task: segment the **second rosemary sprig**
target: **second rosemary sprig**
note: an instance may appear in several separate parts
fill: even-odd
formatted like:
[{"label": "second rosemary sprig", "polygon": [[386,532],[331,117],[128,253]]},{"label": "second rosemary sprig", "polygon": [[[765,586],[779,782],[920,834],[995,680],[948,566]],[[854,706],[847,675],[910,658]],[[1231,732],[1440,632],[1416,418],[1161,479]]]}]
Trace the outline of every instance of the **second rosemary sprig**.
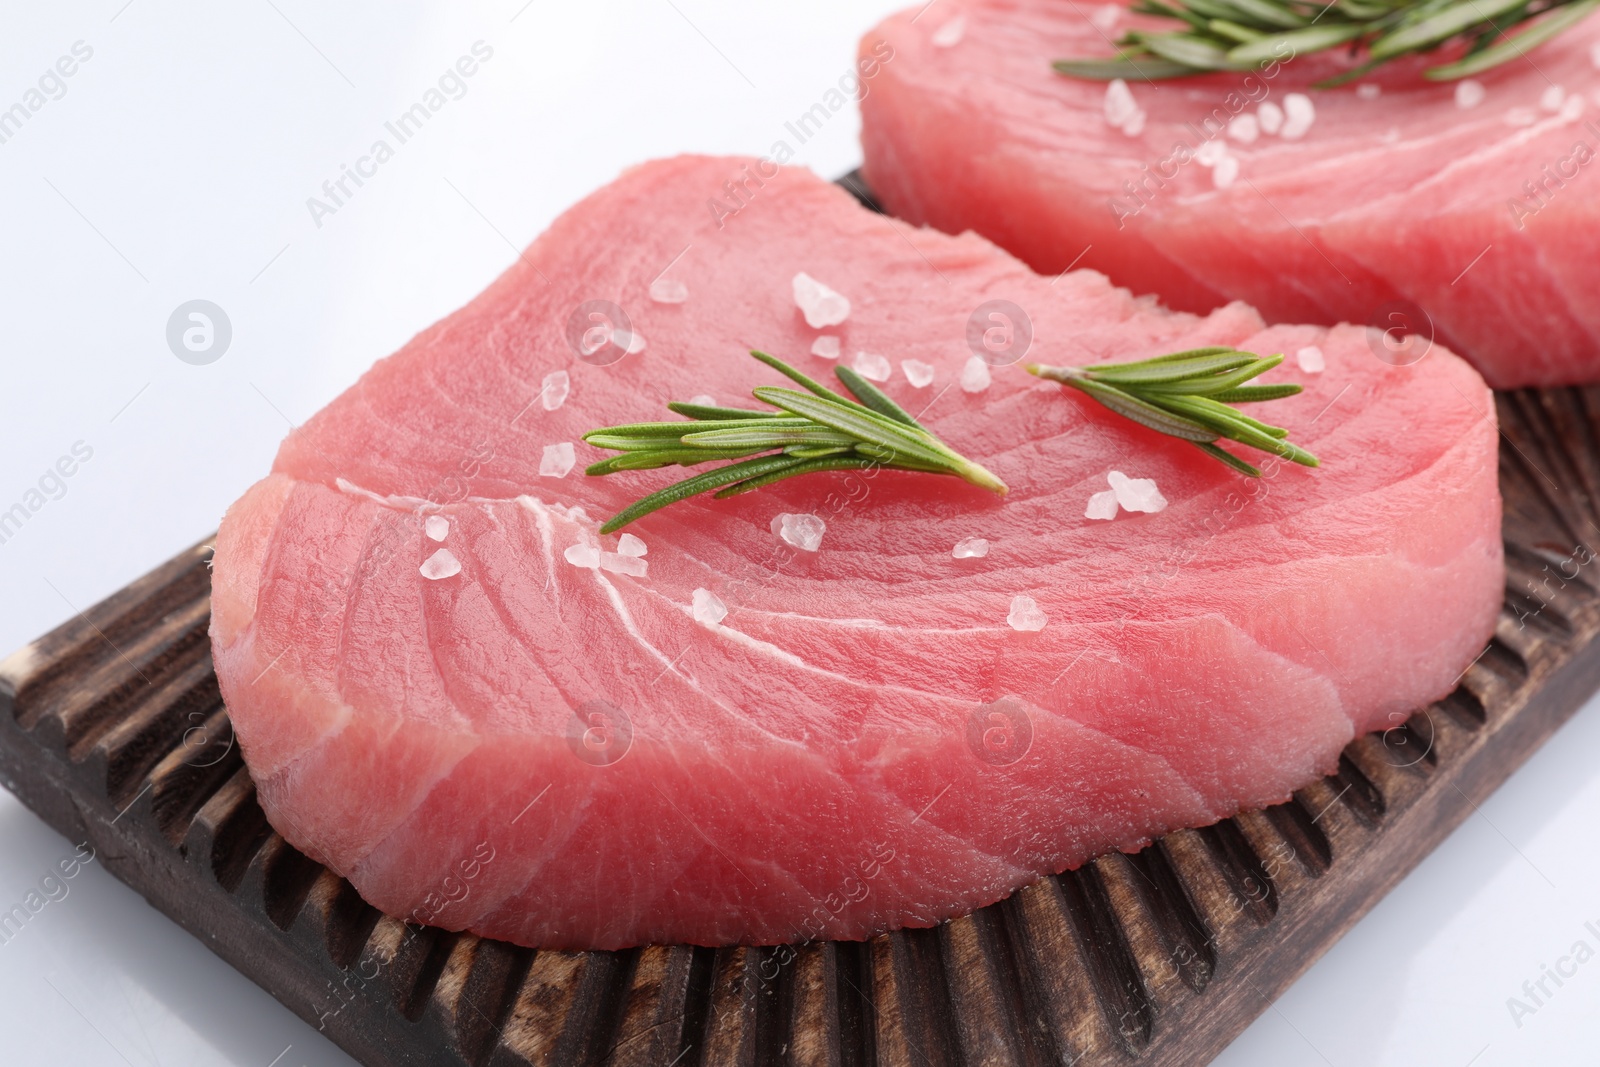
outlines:
[{"label": "second rosemary sprig", "polygon": [[1440,81],[1467,77],[1515,59],[1600,10],[1600,0],[1334,0],[1136,0],[1131,11],[1187,24],[1171,32],[1131,29],[1116,42],[1119,52],[1113,57],[1078,57],[1055,61],[1054,68],[1064,75],[1091,79],[1176,77],[1209,72],[1248,70],[1264,64],[1340,47],[1354,49],[1365,60],[1349,71],[1317,84],[1324,89],[1359,77],[1386,62],[1405,55],[1430,53],[1456,42],[1464,46],[1456,59],[1423,70],[1424,78]]},{"label": "second rosemary sprig", "polygon": [[1191,442],[1212,457],[1249,476],[1260,477],[1261,470],[1215,444],[1220,439],[1228,439],[1309,467],[1320,466],[1316,457],[1288,441],[1288,430],[1257,421],[1229,405],[1266,401],[1299,394],[1301,386],[1292,383],[1251,385],[1245,383],[1282,363],[1282,354],[1265,357],[1227,347],[1209,347],[1174,353],[1140,361],[1063,368],[1029,363],[1024,370],[1081,391],[1112,411],[1163,434]]},{"label": "second rosemary sprig", "polygon": [[806,391],[770,386],[755,387],[753,397],[777,410],[742,409],[673,402],[668,409],[692,421],[638,423],[594,430],[584,435],[585,442],[621,453],[587,467],[586,474],[594,476],[675,465],[688,466],[719,460],[737,461],[677,482],[642,498],[605,522],[599,532],[608,534],[656,510],[707,491],[722,498],[757,489],[794,476],[828,470],[884,468],[955,476],[1004,496],[1008,486],[989,471],[952,450],[889,397],[849,367],[837,367],[834,372],[854,399],[846,398],[771,355],[753,350],[750,355],[801,386]]}]

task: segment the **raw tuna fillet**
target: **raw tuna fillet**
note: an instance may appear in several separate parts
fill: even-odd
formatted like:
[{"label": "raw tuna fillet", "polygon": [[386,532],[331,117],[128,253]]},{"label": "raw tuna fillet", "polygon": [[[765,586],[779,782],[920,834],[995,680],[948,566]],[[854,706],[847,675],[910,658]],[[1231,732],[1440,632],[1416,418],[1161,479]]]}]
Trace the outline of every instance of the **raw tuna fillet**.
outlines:
[{"label": "raw tuna fillet", "polygon": [[862,99],[866,177],[890,213],[952,233],[974,229],[1047,274],[1075,265],[1103,270],[1114,282],[1183,310],[1204,311],[1241,298],[1273,322],[1354,322],[1434,336],[1468,357],[1498,389],[1600,379],[1600,182],[1589,172],[1600,149],[1600,17],[1591,18],[1519,61],[1488,71],[1470,84],[1425,82],[1418,71],[1444,61],[1443,54],[1392,63],[1360,82],[1325,91],[1308,87],[1356,62],[1342,52],[1313,54],[1251,74],[1222,74],[1112,86],[1056,74],[1052,59],[1110,55],[1112,42],[1133,22],[1170,31],[1177,23],[1131,16],[1121,4],[1060,3],[1056,0],[951,0],[893,16],[862,39],[862,56],[890,53]]},{"label": "raw tuna fillet", "polygon": [[[1167,312],[1087,271],[1042,279],[983,239],[912,229],[866,210],[817,176],[745,159],[683,158],[642,165],[571,209],[482,295],[384,360],[286,440],[271,472],[227,511],[215,552],[213,638],[218,676],[262,804],[276,829],[387,912],[529,945],[612,948],[648,942],[773,943],[935,924],[1103,852],[1274,801],[1329,769],[1355,733],[1392,726],[1447,689],[1488,637],[1503,589],[1494,407],[1477,372],[1440,348],[1405,368],[1374,359],[1364,328],[1267,327],[1240,303],[1203,317]],[[681,471],[584,477],[587,429],[660,417],[669,398],[749,403],[750,388],[782,380],[745,353],[759,345],[831,380],[827,361],[807,354],[821,335],[894,364],[886,391],[1012,487],[1005,500],[949,477],[899,472],[811,475],[721,502],[698,496],[601,538],[599,522]],[[969,365],[968,318],[986,300],[1012,300],[1032,321],[1031,359],[1073,364],[1229,343],[1264,352],[1320,348],[1326,370],[1271,372],[1307,388],[1270,412],[1324,462],[1318,470],[1276,464],[1258,481],[1010,366]],[[1083,516],[1112,471],[1154,480],[1168,507],[1099,522]],[[794,300],[794,277],[803,272],[850,301],[842,323],[813,329]],[[931,366],[931,385],[910,386],[900,360]],[[621,306],[630,322],[589,318],[599,300]]]}]

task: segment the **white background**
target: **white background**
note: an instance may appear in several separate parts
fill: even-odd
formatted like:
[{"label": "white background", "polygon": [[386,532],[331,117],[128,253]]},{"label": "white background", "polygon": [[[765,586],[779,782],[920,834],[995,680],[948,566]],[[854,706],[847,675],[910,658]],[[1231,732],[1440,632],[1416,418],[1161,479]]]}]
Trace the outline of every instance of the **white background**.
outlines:
[{"label": "white background", "polygon": [[[0,151],[0,361],[0,511],[18,501],[79,440],[94,456],[0,551],[0,652],[22,645],[212,531],[226,505],[267,470],[281,436],[419,329],[471,298],[565,207],[634,162],[682,151],[762,153],[850,67],[856,38],[899,0],[745,4],[682,0],[319,4],[306,1],[7,3],[0,42],[0,109],[16,101],[78,40],[94,55]],[[1600,807],[1600,708],[1591,705],[1221,1057],[1225,1065],[1594,1063],[1600,1024],[1600,961],[1589,962],[1536,1013],[1515,1026],[1505,1002],[1578,940],[1600,913],[1592,816]],[[0,951],[0,1060],[63,1065],[349,1065],[351,1060],[96,866]],[[305,205],[480,38],[495,52],[455,99],[319,229]],[[0,792],[0,905],[18,902],[71,846]],[[166,348],[165,324],[175,306],[197,297],[217,302],[232,320],[232,347],[211,366],[185,365]],[[853,112],[801,147],[799,161],[832,178],[859,162]]]}]

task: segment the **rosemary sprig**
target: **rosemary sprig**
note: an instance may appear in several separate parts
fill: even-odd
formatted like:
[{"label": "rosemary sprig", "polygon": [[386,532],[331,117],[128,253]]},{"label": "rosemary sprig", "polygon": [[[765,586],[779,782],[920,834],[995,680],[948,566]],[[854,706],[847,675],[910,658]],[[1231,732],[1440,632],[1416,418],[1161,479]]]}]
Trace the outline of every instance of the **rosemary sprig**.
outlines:
[{"label": "rosemary sprig", "polygon": [[719,499],[764,487],[786,478],[826,470],[884,468],[952,475],[1004,496],[1008,487],[988,470],[953,451],[892,400],[851,368],[840,366],[834,372],[855,400],[845,398],[771,355],[753,350],[750,354],[806,390],[766,386],[754,388],[754,397],[778,410],[730,408],[673,402],[668,409],[692,421],[641,423],[598,429],[584,435],[585,442],[621,453],[587,467],[588,476],[722,460],[738,461],[688,478],[642,498],[605,522],[599,532],[608,534],[654,511],[709,490]]},{"label": "rosemary sprig", "polygon": [[[1583,20],[1600,6],[1600,0],[1332,0],[1137,0],[1131,11],[1182,22],[1185,28],[1171,32],[1130,29],[1116,43],[1120,53],[1114,57],[1061,59],[1052,64],[1059,73],[1086,79],[1171,78],[1206,72],[1247,70],[1272,62],[1343,46],[1364,53],[1365,63],[1316,85],[1328,89],[1360,77],[1384,63],[1403,55],[1429,53],[1452,42],[1465,42],[1464,52],[1457,60],[1425,69],[1423,77],[1440,82],[1467,77],[1516,58]],[[1513,37],[1506,32],[1517,25],[1526,27]]]},{"label": "rosemary sprig", "polygon": [[1282,354],[1264,357],[1226,347],[1209,347],[1180,352],[1134,362],[1097,364],[1083,367],[1058,367],[1035,364],[1024,365],[1027,372],[1080,390],[1110,410],[1158,432],[1193,443],[1204,452],[1246,475],[1260,477],[1261,470],[1215,445],[1219,439],[1232,440],[1309,467],[1320,466],[1315,456],[1286,440],[1288,431],[1250,418],[1228,405],[1278,399],[1302,392],[1299,384],[1248,385],[1244,383],[1283,362]]}]

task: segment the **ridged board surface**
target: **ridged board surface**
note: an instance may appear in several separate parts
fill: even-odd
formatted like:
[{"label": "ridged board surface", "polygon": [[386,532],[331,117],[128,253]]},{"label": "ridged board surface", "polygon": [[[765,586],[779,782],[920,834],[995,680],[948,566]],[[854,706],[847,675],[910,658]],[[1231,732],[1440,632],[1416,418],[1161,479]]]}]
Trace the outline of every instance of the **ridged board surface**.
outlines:
[{"label": "ridged board surface", "polygon": [[1516,392],[1499,396],[1508,592],[1495,636],[1449,696],[1387,732],[1354,740],[1335,774],[1303,788],[1287,804],[1167,836],[1136,855],[1112,854],[934,929],[900,931],[860,943],[714,949],[660,945],[621,952],[538,951],[402,923],[367,906],[345,881],[292,849],[266,823],[228,727],[207,644],[210,542],[202,543],[0,664],[0,781],[73,841],[89,840],[109,870],[370,1067],[413,1065],[817,1065],[821,1067],[984,1065],[1197,1065],[1209,1060],[1520,764],[1600,683],[1600,598],[1588,562],[1600,548],[1600,388]]}]

